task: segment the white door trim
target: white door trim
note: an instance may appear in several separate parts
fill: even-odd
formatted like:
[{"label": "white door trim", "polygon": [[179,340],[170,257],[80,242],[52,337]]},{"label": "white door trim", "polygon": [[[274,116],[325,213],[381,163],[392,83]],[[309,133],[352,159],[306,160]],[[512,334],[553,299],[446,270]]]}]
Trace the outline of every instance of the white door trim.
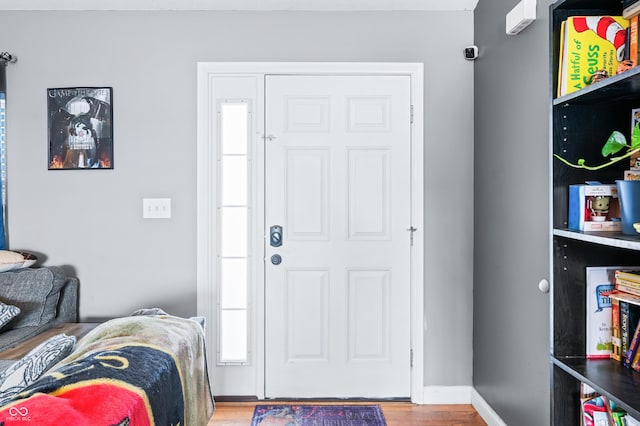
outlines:
[{"label": "white door trim", "polygon": [[[246,62],[230,63],[202,62],[198,64],[197,115],[197,314],[206,317],[209,325],[206,332],[209,363],[215,362],[215,340],[213,336],[213,321],[216,317],[215,297],[216,293],[216,272],[210,260],[216,257],[215,226],[215,190],[216,160],[213,145],[216,139],[211,129],[211,118],[216,116],[215,100],[211,96],[211,81],[214,76],[231,75],[301,74],[312,75],[409,75],[411,79],[411,94],[413,109],[413,120],[411,139],[412,168],[411,172],[412,224],[417,229],[414,234],[414,245],[411,251],[411,344],[413,355],[413,365],[411,373],[411,399],[413,403],[423,404],[424,382],[424,216],[423,208],[424,194],[424,150],[423,63],[330,63]],[[264,398],[264,346],[263,333],[256,333],[255,338],[250,342],[255,361],[256,388],[254,394],[259,398]],[[256,302],[264,299],[264,289],[258,285],[250,305],[254,307],[254,318],[264,319],[264,306]]]}]

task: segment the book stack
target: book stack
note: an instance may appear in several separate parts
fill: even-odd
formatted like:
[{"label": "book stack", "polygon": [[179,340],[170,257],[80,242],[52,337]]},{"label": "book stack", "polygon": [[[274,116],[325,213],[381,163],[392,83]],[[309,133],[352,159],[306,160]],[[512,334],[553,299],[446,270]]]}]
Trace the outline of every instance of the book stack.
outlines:
[{"label": "book stack", "polygon": [[586,426],[640,426],[640,422],[629,415],[612,400],[600,394],[594,389],[585,383],[581,383],[580,388],[580,397],[581,425]]},{"label": "book stack", "polygon": [[610,293],[611,301],[611,329],[612,341],[611,358],[621,362],[626,367],[640,372],[640,270],[636,268],[616,269],[614,276],[614,290]]},{"label": "book stack", "polygon": [[640,4],[640,0],[623,0],[623,11],[622,16],[629,21],[629,26],[627,31],[628,35],[628,41],[626,51],[625,58],[631,61],[633,67],[638,66],[639,56],[639,50],[640,46],[639,39],[639,26]]},{"label": "book stack", "polygon": [[[618,74],[618,65],[623,61],[629,58],[630,51],[628,47],[631,42],[628,37],[629,20],[621,16],[571,16],[561,23],[560,32],[560,37],[557,96],[566,95],[581,89],[593,83],[594,76],[609,77]],[[637,43],[637,19],[636,21],[636,45]],[[640,0],[633,0],[634,4]]]},{"label": "book stack", "polygon": [[634,16],[640,15],[640,0],[623,0],[623,10],[622,15],[625,19],[629,19]]},{"label": "book stack", "polygon": [[585,426],[599,426],[603,425],[608,426],[626,426],[626,417],[629,417],[625,411],[620,409],[615,403],[615,402],[602,395],[596,394],[587,398],[581,398],[581,403],[582,421]]}]

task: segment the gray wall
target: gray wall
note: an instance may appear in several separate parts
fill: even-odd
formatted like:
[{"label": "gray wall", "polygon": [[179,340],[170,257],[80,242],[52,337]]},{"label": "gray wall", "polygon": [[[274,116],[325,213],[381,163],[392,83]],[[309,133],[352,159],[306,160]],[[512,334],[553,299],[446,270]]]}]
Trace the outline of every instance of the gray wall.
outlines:
[{"label": "gray wall", "polygon": [[548,94],[549,90],[548,51],[548,0],[538,1],[536,22],[516,36],[506,36],[505,31],[505,16],[516,4],[517,0],[481,0],[475,12],[475,40],[480,50],[480,57],[475,64],[475,154],[474,321],[474,359],[473,380],[475,388],[508,425],[539,426],[549,423],[549,317],[548,296],[537,289],[537,282],[549,275],[548,220],[549,161],[548,146]]},{"label": "gray wall", "polygon": [[[196,308],[196,62],[201,61],[292,61],[423,62],[425,66],[425,189],[426,193],[425,226],[425,385],[471,385],[472,376],[472,229],[473,64],[462,59],[462,48],[473,41],[473,12],[243,12],[1,12],[0,17],[0,49],[15,53],[20,60],[8,67],[8,215],[10,247],[38,252],[48,265],[67,265],[81,280],[81,318],[120,316],[140,307],[159,306],[176,315],[194,315]],[[46,88],[82,86],[113,86],[115,170],[109,171],[47,171]],[[169,220],[143,220],[140,213],[142,197],[171,197],[174,216]]]}]

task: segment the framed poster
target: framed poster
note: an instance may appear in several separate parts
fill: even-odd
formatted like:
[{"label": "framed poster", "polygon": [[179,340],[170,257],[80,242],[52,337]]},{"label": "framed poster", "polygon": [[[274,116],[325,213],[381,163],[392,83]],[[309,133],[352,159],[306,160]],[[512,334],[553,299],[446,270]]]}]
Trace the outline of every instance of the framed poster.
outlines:
[{"label": "framed poster", "polygon": [[48,152],[48,170],[75,169],[113,169],[112,87],[76,87],[74,88],[51,88],[47,89],[49,151]]}]

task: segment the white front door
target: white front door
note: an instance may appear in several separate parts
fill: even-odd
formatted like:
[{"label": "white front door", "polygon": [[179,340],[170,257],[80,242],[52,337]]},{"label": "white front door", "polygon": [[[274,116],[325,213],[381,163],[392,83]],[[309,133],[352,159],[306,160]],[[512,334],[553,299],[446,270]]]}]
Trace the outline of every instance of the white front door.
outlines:
[{"label": "white front door", "polygon": [[[265,259],[265,394],[268,398],[285,397],[407,397],[411,395],[410,326],[411,172],[410,76],[301,76],[267,75],[265,81],[265,223],[267,233]],[[271,226],[278,235],[269,238]]]}]

